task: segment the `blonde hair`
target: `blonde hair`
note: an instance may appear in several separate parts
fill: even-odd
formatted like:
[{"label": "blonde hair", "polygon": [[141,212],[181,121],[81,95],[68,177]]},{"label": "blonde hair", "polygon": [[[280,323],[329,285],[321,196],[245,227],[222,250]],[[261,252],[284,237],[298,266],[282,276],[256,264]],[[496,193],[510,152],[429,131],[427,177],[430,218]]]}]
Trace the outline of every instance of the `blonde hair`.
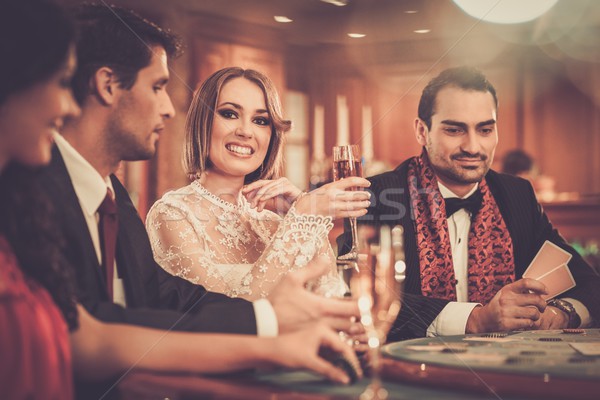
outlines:
[{"label": "blonde hair", "polygon": [[234,78],[242,77],[258,85],[264,94],[266,106],[271,122],[271,137],[266,156],[259,168],[246,176],[245,183],[249,183],[261,179],[274,179],[280,177],[283,172],[283,157],[284,133],[291,129],[291,121],[283,119],[279,96],[271,80],[260,72],[250,69],[244,69],[237,67],[228,67],[220,70],[212,74],[195,93],[187,117],[185,126],[186,138],[185,143],[184,168],[190,179],[196,179],[211,166],[209,158],[213,120],[216,107],[221,90],[225,83]]}]

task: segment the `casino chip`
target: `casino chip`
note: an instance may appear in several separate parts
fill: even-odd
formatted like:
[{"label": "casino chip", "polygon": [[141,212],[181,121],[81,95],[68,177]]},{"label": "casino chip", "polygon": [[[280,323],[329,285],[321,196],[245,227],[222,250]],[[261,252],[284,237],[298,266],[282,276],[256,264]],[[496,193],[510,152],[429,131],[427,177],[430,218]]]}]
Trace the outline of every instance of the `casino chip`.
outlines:
[{"label": "casino chip", "polygon": [[585,333],[585,330],[583,329],[569,328],[571,329],[567,328],[562,330],[564,334],[581,334]]}]

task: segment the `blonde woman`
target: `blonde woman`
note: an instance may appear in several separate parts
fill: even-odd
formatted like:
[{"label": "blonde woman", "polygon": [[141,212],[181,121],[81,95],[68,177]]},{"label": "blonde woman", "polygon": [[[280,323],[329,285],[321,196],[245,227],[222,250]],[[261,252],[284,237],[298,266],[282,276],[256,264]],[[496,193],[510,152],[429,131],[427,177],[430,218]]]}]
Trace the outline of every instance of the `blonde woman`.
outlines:
[{"label": "blonde woman", "polygon": [[[305,195],[285,178],[281,178],[284,136],[292,124],[282,118],[279,97],[271,81],[260,72],[233,67],[222,69],[209,77],[195,94],[186,121],[186,170],[193,180],[191,184],[166,194],[150,210],[146,222],[156,261],[168,272],[204,286],[208,290],[251,300],[267,296],[271,290],[286,273],[304,266],[317,255],[326,253],[330,258],[331,272],[316,283],[320,292],[338,296],[346,289],[335,273],[335,261],[327,238],[333,219],[364,215],[369,204],[369,193],[346,190],[355,187],[368,187],[368,181],[362,178],[353,178],[332,183]],[[266,209],[275,202],[278,204],[277,213]]]}]

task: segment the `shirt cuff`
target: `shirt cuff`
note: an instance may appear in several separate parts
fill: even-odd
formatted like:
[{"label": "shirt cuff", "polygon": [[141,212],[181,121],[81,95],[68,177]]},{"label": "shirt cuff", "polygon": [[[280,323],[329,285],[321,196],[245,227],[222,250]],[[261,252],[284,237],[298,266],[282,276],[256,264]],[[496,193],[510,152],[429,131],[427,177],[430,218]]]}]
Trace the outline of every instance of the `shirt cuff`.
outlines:
[{"label": "shirt cuff", "polygon": [[266,299],[260,299],[253,302],[254,311],[257,325],[257,335],[260,337],[274,337],[278,336],[278,321],[274,310],[270,302]]},{"label": "shirt cuff", "polygon": [[576,328],[584,328],[592,326],[592,319],[590,314],[586,306],[578,300],[570,298],[563,298],[563,300],[567,301],[572,304],[575,309],[581,320],[580,326]]},{"label": "shirt cuff", "polygon": [[464,335],[465,333],[467,321],[473,309],[480,304],[478,303],[460,302],[449,302],[444,308],[428,328],[426,333],[427,337],[457,335]]}]

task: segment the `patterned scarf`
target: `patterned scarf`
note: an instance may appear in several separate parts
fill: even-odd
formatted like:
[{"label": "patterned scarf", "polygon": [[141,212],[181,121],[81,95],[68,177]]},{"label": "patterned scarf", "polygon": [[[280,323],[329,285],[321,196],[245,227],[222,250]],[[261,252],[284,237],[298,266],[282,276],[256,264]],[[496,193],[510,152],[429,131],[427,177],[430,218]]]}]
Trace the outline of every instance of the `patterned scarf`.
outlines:
[{"label": "patterned scarf", "polygon": [[[408,173],[408,184],[415,227],[420,267],[421,287],[423,295],[453,301],[457,301],[456,284],[444,200],[440,192],[434,172],[430,165],[425,149],[420,157],[415,157],[409,162]],[[484,178],[479,185],[483,200],[480,210],[472,219],[468,242],[468,301],[487,304],[502,287],[515,281],[513,249],[512,241],[504,220]]]}]

